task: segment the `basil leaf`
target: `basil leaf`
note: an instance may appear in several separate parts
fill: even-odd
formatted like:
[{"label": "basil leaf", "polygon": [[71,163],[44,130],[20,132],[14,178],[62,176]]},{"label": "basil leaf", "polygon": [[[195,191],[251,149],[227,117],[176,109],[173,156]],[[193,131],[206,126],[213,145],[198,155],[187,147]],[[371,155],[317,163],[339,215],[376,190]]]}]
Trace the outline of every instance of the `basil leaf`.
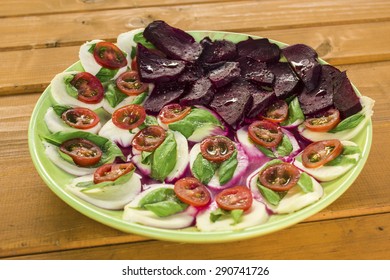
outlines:
[{"label": "basil leaf", "polygon": [[102,157],[98,164],[94,166],[99,166],[106,163],[113,162],[116,157],[119,157],[125,160],[125,158],[122,152],[118,146],[113,142],[106,138],[95,134],[83,131],[79,131],[65,132],[60,131],[52,134],[41,137],[48,142],[58,147],[64,142],[71,139],[78,138],[82,138],[90,141],[97,145],[102,151]]},{"label": "basil leaf", "polygon": [[196,178],[204,184],[210,183],[209,182],[214,175],[218,167],[218,164],[209,161],[203,157],[201,153],[199,153],[194,162],[192,168],[192,172]]},{"label": "basil leaf", "polygon": [[213,124],[216,126],[223,126],[220,122],[212,113],[207,110],[196,108],[192,108],[191,112],[182,119],[176,122],[169,124],[169,129],[180,132],[188,139],[198,127],[199,128],[205,125]]},{"label": "basil leaf", "polygon": [[151,204],[167,200],[171,195],[171,190],[173,189],[165,188],[158,188],[152,191],[151,191],[146,195],[139,201],[138,206],[140,208],[144,208],[144,205],[149,204]]},{"label": "basil leaf", "polygon": [[257,186],[260,192],[265,199],[271,204],[275,206],[277,206],[282,198],[279,193],[265,187],[258,182],[257,181]]},{"label": "basil leaf", "polygon": [[144,37],[143,32],[141,32],[134,35],[133,39],[135,43],[139,43],[143,45],[145,47],[151,49],[155,49],[155,46]]},{"label": "basil leaf", "polygon": [[236,169],[238,164],[237,155],[237,151],[234,151],[231,157],[220,164],[220,166],[218,170],[219,177],[219,181],[220,185],[223,185],[230,181]]},{"label": "basil leaf", "polygon": [[359,125],[360,122],[364,120],[365,116],[365,115],[361,113],[357,113],[345,119],[339,123],[336,127],[329,131],[327,132],[332,133],[334,133],[354,128]]},{"label": "basil leaf", "polygon": [[118,185],[121,185],[129,181],[131,178],[135,170],[134,168],[133,170],[128,173],[123,175],[119,177],[114,181],[106,181],[96,184],[92,181],[82,182],[77,183],[76,186],[77,187],[84,188],[80,191],[85,192],[87,192],[94,189],[101,188]]},{"label": "basil leaf", "polygon": [[113,82],[110,82],[107,87],[105,94],[105,97],[111,107],[114,108],[121,102],[126,98],[128,97],[128,96],[120,91]]},{"label": "basil leaf", "polygon": [[60,105],[56,104],[58,105],[53,105],[52,107],[54,111],[57,115],[61,117],[63,113],[70,109],[74,108],[73,107],[65,105]]},{"label": "basil leaf", "polygon": [[277,152],[279,156],[288,156],[293,151],[293,147],[289,139],[286,135],[283,135],[282,141],[279,144],[276,149],[276,153]]},{"label": "basil leaf", "polygon": [[117,73],[118,71],[118,69],[110,69],[102,67],[96,75],[97,78],[103,83],[110,81]]},{"label": "basil leaf", "polygon": [[92,44],[91,43],[91,47],[88,49],[88,53],[89,52],[93,54],[94,52],[95,46],[96,48],[96,43]]},{"label": "basil leaf", "polygon": [[343,149],[342,154],[345,155],[349,155],[356,154],[361,152],[359,147],[357,146],[343,146]]},{"label": "basil leaf", "polygon": [[269,149],[257,144],[254,145],[266,156],[270,158],[276,158],[275,154],[272,152],[273,151]]},{"label": "basil leaf", "polygon": [[299,120],[302,120],[302,122],[305,118],[303,113],[299,104],[298,98],[296,97],[289,103],[288,110],[288,118],[280,124],[283,126],[285,126],[290,125]]},{"label": "basil leaf", "polygon": [[65,76],[64,76],[63,80],[65,85],[65,88],[68,95],[72,97],[77,99],[78,95],[78,91],[71,83],[71,82],[74,78],[74,75],[70,74]]},{"label": "basil leaf", "polygon": [[357,146],[344,146],[341,154],[331,161],[325,164],[325,166],[330,166],[343,165],[354,164],[358,161],[354,158],[347,157],[347,155],[360,154],[360,148]]},{"label": "basil leaf", "polygon": [[148,204],[144,206],[147,210],[151,211],[159,217],[165,217],[184,211],[188,206],[187,204],[183,205],[184,204],[176,201],[164,201],[156,203],[152,204]]},{"label": "basil leaf", "polygon": [[131,53],[130,55],[131,59],[135,59],[134,58],[136,55],[136,47],[132,46]]},{"label": "basil leaf", "polygon": [[233,209],[235,210],[231,210],[230,213],[231,216],[234,221],[233,225],[240,223],[242,217],[244,212],[244,210],[240,209]]},{"label": "basil leaf", "polygon": [[224,216],[228,215],[228,211],[224,210],[220,208],[217,208],[217,209],[211,212],[210,213],[210,221],[214,223],[215,222],[221,218],[223,216]]},{"label": "basil leaf", "polygon": [[214,223],[214,222],[218,221],[221,217],[230,217],[232,218],[234,222],[233,221],[232,225],[238,224],[241,220],[242,216],[244,212],[242,209],[236,209],[229,211],[219,208],[217,208],[217,209],[211,212],[210,213],[210,221]]},{"label": "basil leaf", "polygon": [[151,158],[152,152],[142,151],[141,156],[141,163],[148,165],[151,165]]},{"label": "basil leaf", "polygon": [[303,171],[300,175],[300,177],[298,183],[297,183],[301,190],[305,193],[313,192],[314,191],[313,186],[313,182],[311,176],[304,172]]},{"label": "basil leaf", "polygon": [[70,163],[75,164],[72,157],[69,155],[63,152],[58,148],[57,150],[61,158],[66,161]]},{"label": "basil leaf", "polygon": [[173,132],[168,132],[166,138],[162,144],[152,153],[151,176],[153,178],[160,181],[164,181],[164,180],[174,168],[176,164],[177,154],[177,144]]},{"label": "basil leaf", "polygon": [[134,104],[141,105],[144,101],[148,95],[148,92],[144,92],[135,97],[131,104]]}]

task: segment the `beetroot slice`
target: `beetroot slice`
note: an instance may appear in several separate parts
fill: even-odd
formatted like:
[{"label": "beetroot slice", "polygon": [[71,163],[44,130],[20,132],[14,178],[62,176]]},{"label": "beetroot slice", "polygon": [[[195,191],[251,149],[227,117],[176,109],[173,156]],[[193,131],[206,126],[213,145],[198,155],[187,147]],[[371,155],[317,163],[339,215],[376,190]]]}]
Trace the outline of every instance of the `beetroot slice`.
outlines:
[{"label": "beetroot slice", "polygon": [[240,70],[239,63],[237,62],[227,62],[218,68],[213,70],[209,73],[209,78],[212,83],[214,87],[219,88],[228,84],[239,77],[240,75]]},{"label": "beetroot slice", "polygon": [[318,55],[315,50],[308,46],[303,44],[296,44],[282,49],[282,52],[294,70],[303,82],[306,88],[310,91],[314,89],[318,85],[321,72],[321,67],[317,59]]},{"label": "beetroot slice", "polygon": [[160,83],[156,84],[153,90],[148,98],[143,105],[147,113],[154,114],[158,113],[164,106],[172,102],[176,102],[179,98],[184,92],[184,85],[174,82],[169,83]]},{"label": "beetroot slice", "polygon": [[222,61],[231,61],[235,59],[237,55],[237,51],[236,46],[233,42],[225,40],[215,40],[214,42],[210,40],[202,40],[201,44],[203,45],[203,51],[199,59],[204,63],[213,64]]},{"label": "beetroot slice", "polygon": [[259,39],[252,39],[250,36],[247,40],[237,43],[237,49],[239,57],[249,57],[257,61],[262,62],[275,62],[279,61],[281,52],[279,47],[276,44],[269,42],[269,40],[265,38]]},{"label": "beetroot slice", "polygon": [[173,27],[164,22],[159,20],[151,23],[146,27],[143,33],[144,37],[149,41],[155,46],[169,57],[174,59],[178,59],[190,62],[192,62],[198,59],[202,51],[202,47],[199,43],[195,42],[194,38],[190,35],[184,31]]},{"label": "beetroot slice", "polygon": [[183,105],[187,106],[198,105],[208,105],[213,97],[214,95],[214,90],[211,82],[207,77],[203,77],[199,79],[192,85],[192,86],[188,93],[180,99],[180,104]]},{"label": "beetroot slice", "polygon": [[253,85],[249,85],[249,90],[253,98],[253,102],[251,107],[246,115],[247,118],[254,118],[256,117],[273,102],[276,98],[274,91],[269,91],[259,88],[258,88]]},{"label": "beetroot slice", "polygon": [[173,60],[162,57],[151,51],[145,47],[141,44],[137,44],[137,63],[141,80],[145,82],[149,82],[153,83],[158,82],[168,82],[173,80],[177,78],[185,69],[185,62],[178,60]]},{"label": "beetroot slice", "polygon": [[300,84],[300,80],[291,68],[288,63],[282,62],[277,62],[279,63],[270,64],[268,67],[271,72],[275,75],[274,88],[273,87],[276,97],[280,99],[284,99],[298,93],[301,89]]},{"label": "beetroot slice", "polygon": [[220,88],[218,92],[214,94],[214,98],[210,104],[210,107],[216,111],[222,118],[225,122],[234,128],[238,127],[242,122],[244,118],[246,112],[250,109],[252,105],[253,99],[251,94],[245,85],[248,84],[246,81],[239,79],[234,81],[226,87]]},{"label": "beetroot slice", "polygon": [[241,76],[248,81],[261,86],[272,87],[274,82],[275,76],[267,67],[267,64],[263,62],[259,62],[247,57],[243,57],[238,60],[240,64],[241,72]]},{"label": "beetroot slice", "polygon": [[334,93],[333,100],[335,107],[340,111],[340,115],[342,119],[346,118],[362,110],[362,106],[359,99],[354,90],[351,83],[347,76],[345,71],[340,74],[340,86],[336,89]]},{"label": "beetroot slice", "polygon": [[203,76],[204,72],[199,63],[188,63],[185,69],[180,76],[179,76],[177,81],[180,83],[188,84],[192,84],[197,81],[197,80]]}]

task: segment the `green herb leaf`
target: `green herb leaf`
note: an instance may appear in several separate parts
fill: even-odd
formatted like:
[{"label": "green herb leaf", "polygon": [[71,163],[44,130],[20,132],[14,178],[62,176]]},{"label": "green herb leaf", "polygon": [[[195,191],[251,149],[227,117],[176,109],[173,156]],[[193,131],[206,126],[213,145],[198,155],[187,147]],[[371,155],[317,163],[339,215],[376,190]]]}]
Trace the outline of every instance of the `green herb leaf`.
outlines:
[{"label": "green herb leaf", "polygon": [[240,209],[233,209],[235,210],[231,210],[230,213],[231,216],[234,221],[233,225],[237,224],[241,222],[241,219],[244,213],[244,210]]},{"label": "green herb leaf", "polygon": [[114,82],[110,82],[107,86],[106,92],[105,93],[105,97],[111,107],[114,108],[121,102],[126,98],[128,97],[128,96],[120,91],[116,86]]},{"label": "green herb leaf", "polygon": [[277,206],[282,198],[279,193],[265,187],[258,182],[257,181],[257,186],[260,192],[265,199],[271,204],[275,206]]},{"label": "green herb leaf", "polygon": [[220,167],[218,168],[219,182],[222,186],[223,185],[230,181],[236,169],[238,164],[237,155],[237,151],[234,151],[231,157],[220,164]]},{"label": "green herb leaf", "polygon": [[300,177],[298,183],[297,183],[301,190],[305,193],[313,192],[314,191],[313,186],[313,182],[311,176],[304,172],[303,171],[300,175]]},{"label": "green herb leaf", "polygon": [[103,83],[105,83],[109,81],[117,74],[118,70],[119,69],[110,69],[102,67],[96,75],[97,78]]},{"label": "green herb leaf", "polygon": [[68,110],[74,108],[71,106],[64,105],[60,105],[56,104],[58,105],[53,105],[52,107],[54,111],[57,115],[61,117],[63,113],[67,111]]},{"label": "green herb leaf", "polygon": [[257,144],[254,145],[266,156],[270,158],[276,158],[275,154],[272,152],[273,151],[269,149]]},{"label": "green herb leaf", "polygon": [[88,49],[88,53],[89,52],[93,54],[94,52],[95,46],[96,48],[96,43],[92,44],[91,43],[91,47]]},{"label": "green herb leaf", "polygon": [[134,58],[136,55],[136,47],[132,46],[132,47],[130,55],[131,59],[135,59]]},{"label": "green herb leaf", "polygon": [[88,192],[95,189],[101,189],[107,187],[118,185],[122,185],[130,180],[135,170],[134,168],[132,171],[119,177],[114,181],[106,181],[96,184],[92,181],[82,182],[77,183],[76,186],[82,188],[81,192]]},{"label": "green herb leaf", "polygon": [[64,76],[63,80],[65,85],[65,88],[68,95],[72,97],[77,99],[78,95],[78,91],[71,83],[71,82],[74,78],[74,75],[70,74],[65,76]]},{"label": "green herb leaf", "polygon": [[283,126],[291,125],[292,124],[298,120],[302,120],[302,122],[305,118],[303,113],[300,107],[299,102],[297,97],[296,97],[289,103],[288,110],[288,118],[280,124]]},{"label": "green herb leaf", "polygon": [[196,178],[204,184],[208,184],[211,179],[214,175],[218,167],[218,164],[209,161],[203,157],[201,153],[199,153],[194,162],[192,168],[192,172]]},{"label": "green herb leaf", "polygon": [[217,209],[211,212],[210,213],[210,217],[209,217],[211,222],[213,222],[213,223],[220,219],[222,216],[226,216],[228,215],[228,211],[224,210],[220,208],[217,208]]},{"label": "green herb leaf", "polygon": [[61,158],[67,162],[72,163],[70,164],[75,164],[72,157],[69,155],[63,152],[58,148],[57,150]]},{"label": "green herb leaf", "polygon": [[134,104],[141,105],[144,101],[148,95],[148,94],[147,90],[146,92],[144,92],[140,94],[135,97],[131,104]]},{"label": "green herb leaf", "polygon": [[276,153],[277,152],[279,156],[288,156],[293,151],[293,147],[289,139],[286,135],[283,135],[282,141],[279,144],[276,149]]},{"label": "green herb leaf", "polygon": [[219,208],[217,208],[217,209],[211,212],[210,213],[210,221],[214,223],[214,222],[218,221],[221,217],[230,217],[232,218],[234,222],[231,224],[233,225],[237,224],[242,221],[241,220],[242,216],[243,216],[244,212],[242,209],[238,209],[232,210],[230,211]]},{"label": "green herb leaf", "polygon": [[334,166],[341,165],[339,166],[345,165],[354,164],[358,161],[355,158],[347,157],[348,155],[359,154],[360,154],[360,148],[357,146],[343,146],[343,150],[341,153],[341,154],[331,161],[325,164],[325,166]]},{"label": "green herb leaf", "polygon": [[332,133],[334,133],[350,129],[354,128],[359,125],[360,122],[364,120],[365,116],[365,115],[361,113],[357,113],[345,119],[339,123],[336,127],[329,131],[327,132]]},{"label": "green herb leaf", "polygon": [[343,148],[342,154],[345,155],[360,154],[361,152],[359,147],[357,146],[350,146],[344,145]]},{"label": "green herb leaf", "polygon": [[151,173],[151,177],[155,179],[160,181],[164,181],[164,180],[174,168],[176,164],[177,156],[177,144],[173,132],[168,132],[165,140],[157,149],[153,151],[152,156]]},{"label": "green herb leaf", "polygon": [[151,49],[155,49],[155,46],[144,37],[143,32],[142,32],[135,34],[133,39],[135,43],[139,43],[143,45],[145,47]]},{"label": "green herb leaf", "polygon": [[148,165],[151,165],[151,158],[152,152],[142,151],[141,156],[141,163]]}]

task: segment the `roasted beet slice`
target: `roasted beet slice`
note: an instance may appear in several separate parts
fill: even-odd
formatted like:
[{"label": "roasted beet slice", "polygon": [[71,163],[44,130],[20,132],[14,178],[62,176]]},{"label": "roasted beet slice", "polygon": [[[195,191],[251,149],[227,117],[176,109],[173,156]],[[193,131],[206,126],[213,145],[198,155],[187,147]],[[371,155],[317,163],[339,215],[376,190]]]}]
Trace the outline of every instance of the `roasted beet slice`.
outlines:
[{"label": "roasted beet slice", "polygon": [[294,70],[303,82],[306,88],[310,91],[314,89],[318,84],[321,73],[321,67],[317,59],[318,55],[315,50],[308,46],[303,44],[296,44],[282,49],[282,52]]},{"label": "roasted beet slice", "polygon": [[267,67],[267,64],[264,62],[259,62],[247,57],[243,57],[238,60],[240,64],[241,71],[241,75],[244,79],[257,85],[268,87],[272,87],[274,82],[275,76]]},{"label": "roasted beet slice", "polygon": [[214,98],[210,104],[210,107],[216,111],[220,115],[224,121],[234,128],[238,127],[242,122],[244,118],[246,112],[251,108],[253,100],[252,96],[248,89],[244,85],[249,83],[243,80],[239,79],[234,81],[226,87],[220,88],[218,92],[214,96]]},{"label": "roasted beet slice", "polygon": [[256,85],[248,84],[248,89],[251,94],[253,98],[253,102],[251,107],[246,114],[247,119],[248,118],[254,118],[258,116],[261,112],[269,106],[272,101],[276,100],[276,97],[274,91],[268,91],[255,86]]},{"label": "roasted beet slice", "polygon": [[158,113],[164,106],[172,102],[176,102],[179,98],[184,92],[184,85],[174,82],[168,83],[160,83],[156,84],[153,90],[148,98],[143,105],[147,113],[154,114]]},{"label": "roasted beet slice", "polygon": [[209,78],[212,83],[214,87],[219,88],[228,84],[239,77],[240,75],[240,70],[239,63],[237,62],[226,62],[220,67],[211,71],[209,74]]},{"label": "roasted beet slice", "polygon": [[214,95],[214,90],[211,82],[207,77],[203,77],[199,79],[192,85],[192,86],[187,94],[180,99],[180,104],[183,105],[189,106],[196,105],[208,105],[213,97]]},{"label": "roasted beet slice", "polygon": [[177,81],[180,83],[188,84],[192,84],[197,81],[197,80],[203,76],[204,72],[202,68],[199,64],[200,63],[188,63],[185,69],[180,76],[179,76]]},{"label": "roasted beet slice", "polygon": [[282,62],[277,62],[279,63],[270,64],[268,67],[271,72],[275,75],[274,88],[275,93],[276,97],[280,99],[284,99],[289,97],[299,92],[301,88],[300,84],[300,80],[291,68],[288,63]]},{"label": "roasted beet slice", "polygon": [[199,57],[202,51],[202,46],[194,40],[192,36],[184,31],[173,27],[169,25],[166,22],[158,20],[151,23],[146,27],[143,33],[144,37],[160,50],[164,53],[169,57],[174,59],[178,59],[190,62],[196,61]]},{"label": "roasted beet slice", "polygon": [[204,63],[213,64],[222,61],[234,61],[237,55],[237,50],[236,46],[233,42],[225,40],[217,40],[213,41],[207,40],[202,40],[201,44],[203,45],[203,51],[199,59]]},{"label": "roasted beet slice", "polygon": [[173,60],[162,57],[146,48],[141,44],[137,44],[137,64],[139,71],[140,76],[142,81],[154,83],[155,82],[166,82],[174,80],[185,70],[185,62],[178,60]]},{"label": "roasted beet slice", "polygon": [[345,72],[340,73],[340,80],[339,87],[335,91],[333,97],[333,101],[336,108],[340,111],[340,115],[342,119],[346,118],[360,111],[362,108],[359,98],[356,94]]},{"label": "roasted beet slice", "polygon": [[279,47],[275,44],[270,42],[267,38],[255,39],[249,37],[247,40],[237,43],[237,49],[239,57],[249,57],[257,61],[262,62],[275,62],[279,61],[281,52]]},{"label": "roasted beet slice", "polygon": [[332,66],[328,65],[323,65],[322,68],[320,80],[318,85],[314,90],[308,91],[306,87],[298,97],[303,113],[306,115],[310,115],[315,114],[333,106],[333,100],[334,94],[340,87],[342,80],[341,72],[336,68]]}]

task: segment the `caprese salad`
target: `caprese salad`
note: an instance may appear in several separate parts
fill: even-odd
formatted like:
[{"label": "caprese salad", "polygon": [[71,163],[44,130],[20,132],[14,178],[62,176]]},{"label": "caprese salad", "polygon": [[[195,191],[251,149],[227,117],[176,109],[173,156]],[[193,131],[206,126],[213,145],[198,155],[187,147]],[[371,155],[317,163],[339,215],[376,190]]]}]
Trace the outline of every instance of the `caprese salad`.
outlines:
[{"label": "caprese salad", "polygon": [[159,228],[174,229],[193,228],[200,231],[236,231],[266,223],[274,216],[296,212],[315,203],[323,197],[327,182],[340,178],[354,167],[361,158],[361,150],[353,139],[359,135],[371,118],[374,101],[368,97],[358,95],[344,72],[320,62],[315,51],[306,45],[281,46],[265,38],[247,38],[238,42],[206,37],[196,40],[189,33],[173,27],[162,21],[154,21],[145,28],[120,34],[116,44],[99,40],[92,40],[82,45],[79,54],[82,71],[67,71],[54,76],[50,89],[52,104],[44,116],[49,133],[41,136],[46,155],[58,168],[73,176],[65,189],[79,199],[100,208],[121,212],[123,221]]}]

